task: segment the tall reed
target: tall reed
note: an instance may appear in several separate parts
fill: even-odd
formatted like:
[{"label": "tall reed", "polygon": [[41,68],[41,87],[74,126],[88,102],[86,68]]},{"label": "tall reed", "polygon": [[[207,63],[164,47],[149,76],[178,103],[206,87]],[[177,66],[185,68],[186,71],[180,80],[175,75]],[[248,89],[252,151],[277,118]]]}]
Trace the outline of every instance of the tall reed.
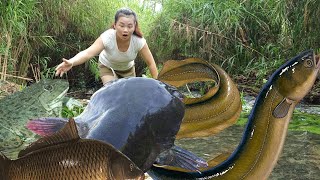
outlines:
[{"label": "tall reed", "polygon": [[[110,27],[114,19],[114,15],[117,9],[121,7],[127,6],[135,10],[139,16],[140,24],[145,34],[148,34],[147,23],[152,17],[150,8],[143,4],[138,0],[123,0],[113,1],[97,0],[93,1],[89,0],[57,0],[53,1],[49,0],[27,0],[29,1],[17,0],[13,1],[0,1],[0,67],[1,79],[6,79],[10,77],[21,77],[32,76],[31,69],[31,65],[35,64],[40,66],[42,74],[53,74],[48,72],[53,71],[54,66],[61,62],[62,57],[68,58],[72,57],[78,52],[90,46],[101,33]],[[84,70],[80,67],[73,70],[68,77],[77,80],[77,72]],[[88,65],[94,67],[88,69],[96,74],[95,65],[90,62]],[[18,81],[16,78],[10,80]]]},{"label": "tall reed", "polygon": [[320,43],[319,38],[316,34],[319,27],[318,19],[320,10],[318,1],[314,0],[292,1],[287,0],[281,1],[275,0],[267,1],[253,0],[249,1],[239,0],[229,0],[225,1],[215,0],[187,0],[183,1],[171,0],[167,0],[163,2],[163,10],[151,27],[153,32],[151,45],[159,61],[163,61],[167,59],[183,59],[187,57],[199,57],[218,64],[228,71],[234,74],[244,74],[253,73],[257,76],[262,76],[271,72],[287,59],[306,49],[311,48],[317,49]]}]

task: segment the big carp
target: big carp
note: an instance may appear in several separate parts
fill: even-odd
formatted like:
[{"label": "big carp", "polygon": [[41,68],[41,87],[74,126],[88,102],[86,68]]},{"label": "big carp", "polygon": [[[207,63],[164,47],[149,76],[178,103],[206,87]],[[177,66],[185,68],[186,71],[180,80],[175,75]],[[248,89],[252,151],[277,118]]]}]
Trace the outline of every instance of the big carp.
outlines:
[{"label": "big carp", "polygon": [[311,89],[317,77],[320,66],[319,56],[316,56],[311,49],[300,54],[288,61],[275,71],[261,90],[257,97],[253,108],[250,114],[241,142],[232,154],[217,165],[210,165],[210,162],[215,162],[214,159],[209,162],[209,168],[201,171],[201,173],[197,172],[184,171],[175,167],[157,167],[153,166],[148,173],[154,179],[168,180],[199,179],[207,180],[208,179],[225,179],[229,180],[248,179],[267,179],[276,164],[281,153],[287,132],[289,122],[292,116],[293,111],[296,105]]},{"label": "big carp", "polygon": [[44,79],[39,82],[25,88],[22,91],[16,92],[1,99],[0,100],[0,150],[8,157],[12,158],[16,158],[19,151],[23,149],[27,146],[32,142],[37,139],[35,134],[28,130],[25,126],[27,122],[30,118],[34,118],[48,116],[55,116],[59,118],[62,107],[62,100],[68,89],[69,85],[67,81],[59,79],[49,80],[51,79]]},{"label": "big carp", "polygon": [[19,153],[19,158],[15,160],[11,160],[5,157],[4,155],[0,156],[0,175],[2,180],[53,180],[60,179],[95,180],[131,180],[135,179],[140,180],[144,179],[144,173],[127,157],[119,151],[109,144],[97,140],[81,139],[78,135],[76,125],[73,119],[69,119],[71,120],[58,132],[49,136],[41,138]]}]

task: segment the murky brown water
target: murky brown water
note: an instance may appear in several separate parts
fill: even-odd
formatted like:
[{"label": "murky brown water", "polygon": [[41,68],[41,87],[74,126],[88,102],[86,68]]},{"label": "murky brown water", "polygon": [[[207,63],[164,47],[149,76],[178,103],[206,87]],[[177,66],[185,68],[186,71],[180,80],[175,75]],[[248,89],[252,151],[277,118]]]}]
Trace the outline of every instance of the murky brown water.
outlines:
[{"label": "murky brown water", "polygon": [[[269,178],[271,180],[280,180],[284,179],[289,180],[320,180],[320,135],[318,135],[306,132],[301,132],[289,131],[287,136],[282,154],[277,164]],[[243,133],[244,127],[240,126],[232,126],[221,133],[215,136],[202,138],[197,138],[177,140],[176,144],[195,153],[196,154],[208,160],[222,153],[230,153],[235,150],[239,143]]]}]

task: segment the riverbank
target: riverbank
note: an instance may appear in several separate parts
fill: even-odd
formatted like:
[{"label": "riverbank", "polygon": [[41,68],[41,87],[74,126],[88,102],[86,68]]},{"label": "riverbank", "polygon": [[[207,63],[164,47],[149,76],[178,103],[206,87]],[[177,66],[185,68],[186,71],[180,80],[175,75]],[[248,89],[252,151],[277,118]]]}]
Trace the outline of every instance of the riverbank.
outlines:
[{"label": "riverbank", "polygon": [[[320,105],[305,104],[303,101],[297,105],[295,109],[290,123],[289,124],[289,130],[296,131],[304,131],[313,133],[318,134],[320,135]],[[238,125],[243,125],[247,123],[248,117],[253,106],[255,101],[255,97],[251,96],[244,96],[243,99],[243,109],[240,117],[237,122]]]},{"label": "riverbank", "polygon": [[[289,130],[300,131],[306,131],[317,134],[320,134],[320,102],[318,102],[318,98],[320,101],[320,82],[314,85],[313,91],[312,91],[297,105],[295,110],[291,121],[289,125]],[[245,78],[242,78],[242,82],[238,86],[239,90],[243,96],[242,101],[243,109],[240,117],[237,122],[238,125],[242,125],[246,123],[251,109],[254,104],[255,100],[259,90],[253,86],[247,86],[246,84],[252,83],[252,79],[249,83]],[[78,91],[72,90],[68,92],[67,97],[76,100],[70,104],[72,104],[77,101],[80,101],[74,105],[77,106],[73,109],[71,109],[75,106],[71,105],[63,108],[64,115],[71,116],[76,116],[81,113],[84,108],[88,102],[91,96],[95,91],[95,89],[83,89]],[[0,81],[0,99],[17,91],[21,90],[21,86],[11,82],[4,81]],[[315,89],[319,89],[318,93],[314,88]]]},{"label": "riverbank", "polygon": [[[254,75],[249,75],[246,77],[242,75],[240,75],[233,77],[233,78],[240,92],[244,94],[244,96],[250,96],[257,97],[257,96],[259,93],[264,84],[264,82],[259,82],[258,78]],[[307,105],[320,105],[320,75],[319,75],[313,86],[313,87],[309,93],[305,96],[301,102]]]}]

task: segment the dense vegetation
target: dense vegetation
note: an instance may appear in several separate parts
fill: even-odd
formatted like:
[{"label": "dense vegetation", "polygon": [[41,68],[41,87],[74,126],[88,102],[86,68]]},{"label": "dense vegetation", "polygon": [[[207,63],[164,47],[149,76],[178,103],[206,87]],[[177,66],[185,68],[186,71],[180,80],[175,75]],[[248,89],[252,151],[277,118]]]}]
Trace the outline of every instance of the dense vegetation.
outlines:
[{"label": "dense vegetation", "polygon": [[[115,12],[119,7],[128,6],[137,12],[140,24],[155,58],[159,64],[169,59],[183,59],[187,57],[199,57],[220,65],[235,77],[243,75],[255,78],[254,82],[260,85],[263,79],[287,59],[306,49],[319,49],[320,37],[317,32],[320,27],[318,20],[320,14],[319,1],[313,0],[306,0],[296,1],[284,0],[280,1],[276,0],[267,1],[253,0],[249,1],[243,0],[230,0],[226,1],[214,0],[186,0],[182,1],[172,0],[146,0],[142,1],[136,0],[127,1],[83,0],[31,0],[27,1],[19,0],[2,1],[0,3],[0,59],[1,79],[7,79],[21,82],[22,77],[36,79],[40,76],[53,77],[53,67],[59,63],[62,57],[68,58],[87,47],[108,27],[112,24]],[[89,82],[93,82],[97,72],[95,66],[96,59],[86,64],[87,70],[80,67],[74,69],[67,75],[70,82],[77,82],[76,86],[83,87]],[[137,61],[139,71],[142,71],[143,64]],[[162,7],[160,11],[154,11],[160,6]]]},{"label": "dense vegetation", "polygon": [[316,29],[320,28],[317,19],[320,12],[316,1],[305,0],[301,1],[278,1],[274,0],[270,1],[259,1],[255,0],[247,1],[232,0],[227,1],[211,0],[187,0],[183,1],[167,0],[163,5],[163,10],[161,14],[157,19],[152,31],[155,36],[151,39],[154,50],[159,52],[157,57],[164,60],[172,58],[177,59],[193,56],[200,57],[219,64],[230,72],[240,74],[256,73],[257,75],[268,74],[281,64],[285,59],[289,58],[306,49],[318,49],[320,40]]},{"label": "dense vegetation", "polygon": [[[320,15],[320,2],[315,0],[302,0],[298,1],[284,0],[272,0],[268,1],[252,0],[229,0],[225,1],[215,0],[107,0],[27,0],[0,0],[0,80],[6,80],[18,83],[29,82],[29,79],[37,80],[41,77],[51,78],[54,74],[54,67],[60,62],[62,57],[69,58],[90,45],[102,32],[112,24],[115,12],[119,7],[127,6],[136,11],[139,17],[139,22],[155,58],[159,65],[169,59],[183,59],[189,57],[199,57],[222,66],[234,78],[240,77],[241,81],[245,80],[251,87],[257,86],[258,91],[265,78],[287,59],[294,56],[300,52],[310,48],[317,50],[320,46],[320,37],[318,33],[320,26],[318,19]],[[95,85],[94,83],[100,84],[96,67],[97,59],[93,59],[85,65],[73,68],[69,73],[67,77],[72,87],[82,88]],[[306,121],[295,121],[300,118],[298,113],[290,125],[290,129],[306,130],[320,134],[318,124],[311,124],[320,117],[311,115]],[[83,107],[71,109],[65,107],[63,112],[65,117],[72,117],[82,112]],[[319,96],[320,82],[311,94],[319,98],[314,102],[320,102]],[[248,113],[244,112],[238,122],[240,124],[247,120]],[[139,75],[143,70],[144,64],[137,60]]]},{"label": "dense vegetation", "polygon": [[[128,6],[135,10],[142,17],[146,16],[150,17],[151,10],[145,9],[139,6],[138,0],[127,1],[83,0],[76,1],[72,0],[30,0],[26,1],[20,0],[10,0],[6,1],[0,0],[0,70],[2,80],[25,82],[23,77],[27,77],[36,80],[41,76],[49,78],[54,76],[54,66],[61,62],[62,57],[69,58],[90,45],[105,29],[110,27],[113,21],[116,10],[121,7]],[[94,77],[97,77],[97,72],[95,67],[97,60],[94,59],[86,64],[86,69],[84,72],[82,67],[75,67],[68,75],[69,81],[77,83],[76,86],[82,87],[88,81],[94,81]],[[143,28],[147,24],[142,22],[141,24]],[[85,78],[90,74],[92,74],[90,79]]]}]

